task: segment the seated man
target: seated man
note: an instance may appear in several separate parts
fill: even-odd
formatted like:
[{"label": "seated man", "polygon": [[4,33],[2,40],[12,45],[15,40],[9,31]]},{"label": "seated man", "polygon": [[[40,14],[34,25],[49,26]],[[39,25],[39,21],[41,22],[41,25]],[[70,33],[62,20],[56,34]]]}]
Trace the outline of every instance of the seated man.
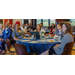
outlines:
[{"label": "seated man", "polygon": [[27,28],[28,33],[29,31],[33,31],[33,26],[32,28],[31,24],[30,22],[28,27]]},{"label": "seated man", "polygon": [[21,30],[20,29],[20,25],[18,24],[16,24],[16,30],[13,31],[12,36],[13,38],[16,42],[20,40],[21,39],[26,38],[25,33]]},{"label": "seated man", "polygon": [[25,29],[27,29],[28,25],[28,23],[25,24]]},{"label": "seated man", "polygon": [[26,33],[27,29],[25,28],[25,24],[23,24],[21,28],[22,31]]},{"label": "seated man", "polygon": [[3,33],[0,39],[0,46],[1,50],[0,48],[0,53],[5,54],[6,51],[5,46],[5,39],[12,39],[12,29],[9,28],[9,23],[6,24],[6,29],[4,29]]}]

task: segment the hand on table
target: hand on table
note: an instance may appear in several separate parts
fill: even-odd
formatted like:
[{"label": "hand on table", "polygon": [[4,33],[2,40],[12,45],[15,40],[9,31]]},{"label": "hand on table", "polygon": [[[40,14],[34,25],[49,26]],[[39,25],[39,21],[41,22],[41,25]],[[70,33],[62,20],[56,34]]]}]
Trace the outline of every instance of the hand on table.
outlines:
[{"label": "hand on table", "polygon": [[57,47],[58,47],[61,45],[59,44],[54,45]]}]

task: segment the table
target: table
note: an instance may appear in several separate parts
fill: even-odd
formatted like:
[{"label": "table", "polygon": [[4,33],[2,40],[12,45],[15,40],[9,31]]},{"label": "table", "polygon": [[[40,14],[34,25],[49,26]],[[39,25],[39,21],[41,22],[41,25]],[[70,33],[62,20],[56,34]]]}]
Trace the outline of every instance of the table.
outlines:
[{"label": "table", "polygon": [[52,39],[43,39],[37,40],[27,39],[24,39],[20,40],[17,42],[26,46],[27,50],[28,53],[32,52],[36,52],[37,55],[38,53],[38,55],[49,49],[56,44],[60,44],[60,42],[49,42],[50,40],[54,40]]}]

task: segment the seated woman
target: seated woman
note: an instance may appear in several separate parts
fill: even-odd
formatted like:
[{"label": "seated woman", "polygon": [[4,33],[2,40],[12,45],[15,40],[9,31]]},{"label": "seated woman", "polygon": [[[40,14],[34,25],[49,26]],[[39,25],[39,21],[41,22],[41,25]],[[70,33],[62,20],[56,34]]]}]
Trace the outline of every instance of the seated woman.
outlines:
[{"label": "seated woman", "polygon": [[5,54],[6,50],[5,47],[5,39],[9,39],[11,42],[12,38],[12,29],[9,28],[9,23],[6,24],[6,29],[4,29],[3,33],[0,39],[0,46],[1,50],[0,48],[0,53]]},{"label": "seated woman", "polygon": [[55,30],[54,34],[58,36],[63,36],[62,25],[61,24],[57,24],[57,30]]},{"label": "seated woman", "polygon": [[41,28],[40,24],[38,24],[35,31],[38,31],[40,34]]},{"label": "seated woman", "polygon": [[51,30],[50,29],[50,34],[54,34],[55,27],[54,23],[52,23]]},{"label": "seated woman", "polygon": [[13,31],[12,36],[15,41],[19,41],[21,39],[26,38],[25,33],[21,30],[20,29],[20,25],[18,24],[16,24],[16,30]]},{"label": "seated woman", "polygon": [[50,49],[49,51],[49,55],[51,55],[53,53],[57,55],[61,55],[63,52],[65,45],[70,42],[74,42],[72,29],[70,23],[64,23],[62,27],[62,31],[64,32],[64,35],[61,41],[61,44],[57,44]]}]

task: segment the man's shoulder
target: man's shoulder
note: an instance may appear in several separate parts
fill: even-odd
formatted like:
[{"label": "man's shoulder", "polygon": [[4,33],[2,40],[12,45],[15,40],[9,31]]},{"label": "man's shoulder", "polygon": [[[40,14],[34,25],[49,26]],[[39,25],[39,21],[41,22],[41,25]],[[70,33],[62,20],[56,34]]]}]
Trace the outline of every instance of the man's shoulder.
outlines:
[{"label": "man's shoulder", "polygon": [[10,28],[7,29],[12,31],[12,29]]}]

